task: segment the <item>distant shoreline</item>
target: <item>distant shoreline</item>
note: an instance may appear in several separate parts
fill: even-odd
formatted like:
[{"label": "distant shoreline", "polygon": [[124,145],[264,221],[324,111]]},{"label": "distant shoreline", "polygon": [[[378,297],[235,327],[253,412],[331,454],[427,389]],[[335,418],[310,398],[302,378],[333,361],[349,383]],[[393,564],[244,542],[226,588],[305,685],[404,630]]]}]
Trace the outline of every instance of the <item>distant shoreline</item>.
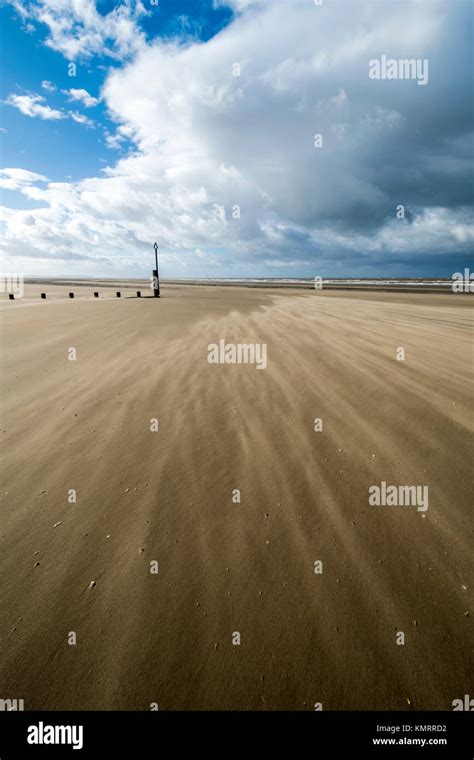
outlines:
[{"label": "distant shoreline", "polygon": [[[328,278],[323,278],[321,290],[352,290],[402,292],[432,292],[451,293],[453,280],[446,278]],[[162,278],[160,283],[164,286],[169,285],[179,285],[223,287],[272,288],[315,290],[313,278],[274,278],[234,278],[210,278],[168,279]],[[123,287],[149,286],[150,280],[146,278],[78,278],[44,277],[25,277],[25,284],[40,284],[45,283],[62,285],[79,286]]]}]

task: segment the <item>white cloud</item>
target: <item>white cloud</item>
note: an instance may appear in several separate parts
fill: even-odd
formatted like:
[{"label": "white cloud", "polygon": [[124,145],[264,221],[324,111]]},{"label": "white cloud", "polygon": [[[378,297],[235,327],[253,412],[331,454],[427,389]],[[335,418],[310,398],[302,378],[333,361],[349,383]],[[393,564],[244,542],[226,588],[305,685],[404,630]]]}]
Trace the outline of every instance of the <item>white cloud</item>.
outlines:
[{"label": "white cloud", "polygon": [[61,111],[44,104],[45,98],[39,95],[35,94],[17,95],[12,93],[7,97],[6,103],[15,107],[22,113],[30,117],[38,117],[45,120],[56,120],[65,118],[65,114]]},{"label": "white cloud", "polygon": [[58,89],[57,88],[53,83],[47,80],[43,80],[41,83],[41,87],[48,92],[54,92]]},{"label": "white cloud", "polygon": [[[262,5],[266,2],[271,2],[271,0],[213,0],[213,5],[215,8],[222,7],[222,6],[232,8],[233,10],[241,12],[253,5]],[[293,2],[298,2],[298,0],[293,0]]]},{"label": "white cloud", "polygon": [[93,0],[27,0],[7,0],[13,5],[24,21],[28,19],[46,25],[49,34],[46,43],[48,47],[63,54],[67,59],[72,61],[81,58],[86,58],[96,55],[104,55],[119,59],[129,58],[145,46],[145,36],[138,23],[141,18],[149,13],[140,0],[125,0],[106,14],[99,13]]},{"label": "white cloud", "polygon": [[134,135],[134,131],[132,127],[128,125],[123,124],[116,129],[115,133],[110,133],[107,129],[105,132],[105,141],[108,148],[113,149],[121,149],[123,145],[126,140],[131,140]]},{"label": "white cloud", "polygon": [[70,101],[75,101],[82,102],[85,107],[91,107],[96,106],[99,102],[99,100],[91,95],[90,95],[88,91],[84,89],[80,89],[70,88],[72,89],[60,91],[64,94],[67,95]]},{"label": "white cloud", "polygon": [[[420,252],[441,253],[468,240],[470,227],[461,203],[451,210],[447,182],[438,183],[440,170],[457,182],[463,163],[447,160],[466,150],[458,111],[465,99],[450,101],[459,147],[449,142],[449,122],[443,119],[444,141],[429,131],[436,115],[449,113],[444,99],[422,101],[437,85],[430,77],[430,89],[416,87],[416,82],[380,83],[367,79],[368,60],[382,51],[397,50],[399,55],[442,56],[443,62],[457,35],[446,21],[444,3],[406,3],[403,11],[383,3],[344,4],[344,24],[339,2],[317,6],[307,2],[276,0],[251,5],[235,0],[234,7],[242,13],[218,35],[205,43],[156,42],[152,45],[140,45],[132,62],[108,74],[101,96],[118,128],[105,138],[112,148],[132,141],[133,151],[99,176],[72,183],[31,183],[21,189],[25,196],[44,205],[25,216],[6,212],[6,248],[9,253],[22,250],[24,239],[33,239],[37,256],[94,255],[133,266],[157,235],[172,266],[203,267],[220,262],[254,272],[258,266],[307,266],[310,273],[325,267],[332,274],[340,267],[389,263],[392,254],[412,260]],[[395,223],[393,214],[397,202],[416,208],[414,223]],[[92,4],[77,0],[84,28],[90,28],[95,17]],[[314,148],[314,133],[323,134],[324,148]],[[55,13],[65,12],[66,0],[57,0]],[[231,75],[235,62],[241,65],[241,77]],[[233,214],[239,205],[240,219]]]},{"label": "white cloud", "polygon": [[71,118],[77,123],[84,125],[88,127],[94,127],[94,121],[90,119],[86,116],[76,111],[69,111],[68,113]]},{"label": "white cloud", "polygon": [[[5,102],[17,108],[21,113],[30,117],[38,117],[45,120],[53,120],[64,119],[69,116],[73,121],[88,127],[94,127],[94,121],[77,111],[63,111],[52,108],[48,105],[44,105],[45,98],[36,94],[18,95],[14,94],[10,94]],[[86,97],[92,97],[84,90],[77,90],[76,93],[86,93]],[[74,100],[83,100],[82,95],[71,98]]]},{"label": "white cloud", "polygon": [[26,187],[30,186],[34,183],[43,182],[43,183],[48,181],[47,177],[27,170],[16,168],[6,168],[0,170],[0,186],[4,189],[19,191],[23,191]]},{"label": "white cloud", "polygon": [[27,8],[22,0],[9,0],[10,4],[14,7],[17,12],[22,20],[23,22],[28,18],[29,14]]}]

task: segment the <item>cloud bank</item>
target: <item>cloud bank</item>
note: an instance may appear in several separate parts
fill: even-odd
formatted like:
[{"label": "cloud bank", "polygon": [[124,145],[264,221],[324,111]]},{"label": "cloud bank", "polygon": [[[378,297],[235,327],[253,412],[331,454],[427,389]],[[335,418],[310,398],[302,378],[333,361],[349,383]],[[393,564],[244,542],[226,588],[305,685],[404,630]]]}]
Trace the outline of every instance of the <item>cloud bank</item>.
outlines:
[{"label": "cloud bank", "polygon": [[[101,96],[118,129],[107,137],[113,149],[129,141],[132,150],[101,175],[74,183],[45,183],[44,178],[23,182],[17,190],[42,207],[26,212],[3,208],[6,256],[21,255],[26,239],[37,257],[98,259],[133,273],[156,238],[161,242],[165,272],[176,276],[286,274],[326,275],[449,274],[467,260],[472,249],[472,122],[467,27],[469,4],[437,2],[382,3],[378,2],[312,4],[298,0],[265,2],[234,0],[235,17],[231,24],[206,43],[156,40],[147,44],[139,32],[133,44],[128,31],[142,9],[127,2],[123,37],[116,37],[111,49],[133,57],[108,73]],[[92,1],[74,3],[74,17],[64,21],[69,2],[41,2],[42,17],[60,19],[58,33],[51,21],[51,46],[69,56],[92,53],[106,41],[104,16],[98,22]],[[368,77],[369,61],[382,55],[429,60],[430,82],[421,88],[413,80],[373,80]],[[77,89],[75,99],[88,106],[86,90]],[[37,100],[22,107],[26,110],[48,108]]]}]

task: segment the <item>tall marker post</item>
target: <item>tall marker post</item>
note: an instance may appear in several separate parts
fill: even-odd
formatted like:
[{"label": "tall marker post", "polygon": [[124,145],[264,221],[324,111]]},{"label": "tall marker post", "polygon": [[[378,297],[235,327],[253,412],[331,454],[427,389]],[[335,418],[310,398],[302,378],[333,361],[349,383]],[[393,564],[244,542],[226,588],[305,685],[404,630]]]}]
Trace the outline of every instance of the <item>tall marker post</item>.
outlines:
[{"label": "tall marker post", "polygon": [[155,299],[160,297],[159,273],[158,275],[158,245],[155,241],[154,245],[155,257],[155,270],[153,270],[153,291]]}]

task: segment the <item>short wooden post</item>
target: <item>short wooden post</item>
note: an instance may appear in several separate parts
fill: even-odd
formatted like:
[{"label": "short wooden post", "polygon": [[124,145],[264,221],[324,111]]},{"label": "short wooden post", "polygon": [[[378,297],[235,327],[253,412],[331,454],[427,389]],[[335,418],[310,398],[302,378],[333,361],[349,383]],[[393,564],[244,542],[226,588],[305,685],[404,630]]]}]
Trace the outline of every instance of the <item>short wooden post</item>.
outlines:
[{"label": "short wooden post", "polygon": [[160,291],[158,275],[158,270],[154,269],[156,270],[153,270],[153,294],[155,298],[159,298],[160,296]]}]

